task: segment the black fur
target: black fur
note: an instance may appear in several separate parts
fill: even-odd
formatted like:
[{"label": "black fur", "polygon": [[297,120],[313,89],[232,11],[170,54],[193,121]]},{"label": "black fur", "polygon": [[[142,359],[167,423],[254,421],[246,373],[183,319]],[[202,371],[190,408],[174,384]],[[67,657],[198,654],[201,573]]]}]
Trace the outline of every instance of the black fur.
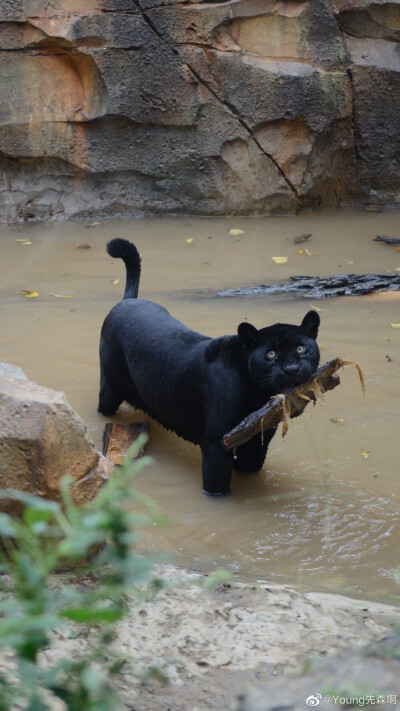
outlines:
[{"label": "black fur", "polygon": [[319,365],[319,352],[316,340],[320,316],[314,311],[308,311],[300,326],[277,324],[258,330],[249,323],[240,323],[237,334],[213,339],[192,330],[172,317],[163,307],[151,302],[137,299],[140,271],[140,257],[135,246],[123,239],[114,239],[107,246],[108,254],[125,260],[127,279],[124,299],[111,310],[103,324],[100,347],[101,383],[98,409],[103,415],[114,416],[123,400],[143,410],[165,427],[202,448],[203,489],[208,494],[222,494],[230,492],[231,468],[245,472],[258,471],[263,465],[269,443],[276,429],[265,430],[262,443],[259,434],[237,449],[237,460],[222,448],[221,437],[249,414],[264,405],[269,398],[307,380]]},{"label": "black fur", "polygon": [[106,247],[108,253],[111,257],[124,259],[123,260],[126,266],[126,284],[123,299],[133,298],[137,298],[141,271],[141,260],[136,246],[124,239],[119,238],[115,238],[108,243]]}]

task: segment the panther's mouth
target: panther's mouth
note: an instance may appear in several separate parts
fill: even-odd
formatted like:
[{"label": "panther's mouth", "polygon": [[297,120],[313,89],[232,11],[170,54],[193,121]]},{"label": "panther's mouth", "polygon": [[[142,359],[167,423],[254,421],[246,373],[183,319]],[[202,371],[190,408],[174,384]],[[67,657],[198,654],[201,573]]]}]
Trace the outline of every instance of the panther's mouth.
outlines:
[{"label": "panther's mouth", "polygon": [[288,386],[282,389],[282,393],[285,395],[286,395],[294,389],[295,385],[291,385],[293,386]]},{"label": "panther's mouth", "polygon": [[282,393],[286,395],[294,389],[298,387],[307,381],[303,378],[304,379],[294,379],[284,387],[281,391]]}]

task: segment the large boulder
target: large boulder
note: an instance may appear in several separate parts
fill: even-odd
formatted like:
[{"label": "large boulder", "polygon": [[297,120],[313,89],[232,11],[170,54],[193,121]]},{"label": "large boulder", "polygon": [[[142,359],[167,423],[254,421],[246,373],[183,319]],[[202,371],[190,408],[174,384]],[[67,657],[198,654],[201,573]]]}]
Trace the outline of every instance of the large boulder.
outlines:
[{"label": "large boulder", "polygon": [[6,363],[4,362],[0,362],[0,376],[3,377],[19,380],[28,380],[28,379],[22,368],[13,364]]},{"label": "large boulder", "polygon": [[[70,475],[75,479],[71,489],[74,502],[82,504],[92,500],[111,473],[111,465],[98,451],[88,437],[85,424],[69,405],[63,393],[54,391],[23,378],[24,374],[9,368],[0,370],[0,488],[13,488],[57,501],[61,500],[60,483],[63,476]],[[15,513],[19,508],[8,500],[0,500],[0,509]]]},{"label": "large boulder", "polygon": [[395,151],[399,114],[398,83],[399,0],[333,0],[236,0],[205,2],[166,0],[75,0],[49,3],[45,0],[0,0],[0,162],[3,183],[0,193],[2,219],[19,220],[130,214],[185,213],[210,214],[291,214],[301,207],[357,202],[400,204],[399,174]]}]

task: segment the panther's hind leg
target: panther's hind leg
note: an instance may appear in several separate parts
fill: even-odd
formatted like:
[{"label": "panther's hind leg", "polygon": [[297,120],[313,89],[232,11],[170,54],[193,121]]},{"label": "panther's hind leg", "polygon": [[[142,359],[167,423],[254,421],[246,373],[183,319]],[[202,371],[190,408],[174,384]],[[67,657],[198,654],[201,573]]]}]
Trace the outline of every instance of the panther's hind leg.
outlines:
[{"label": "panther's hind leg", "polygon": [[115,415],[124,399],[118,388],[111,384],[103,372],[101,372],[98,411],[101,415],[110,416]]}]

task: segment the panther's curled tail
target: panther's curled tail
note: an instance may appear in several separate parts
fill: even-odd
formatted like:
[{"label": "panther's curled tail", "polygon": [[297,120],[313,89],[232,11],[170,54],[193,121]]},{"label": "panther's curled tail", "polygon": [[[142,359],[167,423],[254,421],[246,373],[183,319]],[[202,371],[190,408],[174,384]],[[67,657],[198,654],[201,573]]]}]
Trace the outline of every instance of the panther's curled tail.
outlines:
[{"label": "panther's curled tail", "polygon": [[139,253],[135,245],[127,240],[120,238],[114,238],[107,244],[106,248],[108,253],[111,257],[123,259],[126,267],[126,284],[123,299],[133,298],[137,298],[138,294],[139,284],[141,269],[141,261]]}]

